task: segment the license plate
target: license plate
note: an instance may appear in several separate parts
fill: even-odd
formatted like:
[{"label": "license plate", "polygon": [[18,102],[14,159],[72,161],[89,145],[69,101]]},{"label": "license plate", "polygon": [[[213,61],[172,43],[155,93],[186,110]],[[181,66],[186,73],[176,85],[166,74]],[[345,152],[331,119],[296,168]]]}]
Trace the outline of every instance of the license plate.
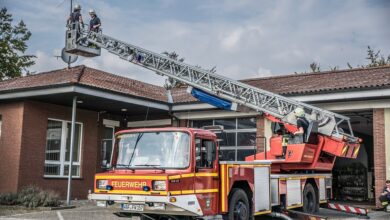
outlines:
[{"label": "license plate", "polygon": [[140,212],[144,211],[144,205],[138,204],[122,204],[122,209],[128,211],[136,211]]}]

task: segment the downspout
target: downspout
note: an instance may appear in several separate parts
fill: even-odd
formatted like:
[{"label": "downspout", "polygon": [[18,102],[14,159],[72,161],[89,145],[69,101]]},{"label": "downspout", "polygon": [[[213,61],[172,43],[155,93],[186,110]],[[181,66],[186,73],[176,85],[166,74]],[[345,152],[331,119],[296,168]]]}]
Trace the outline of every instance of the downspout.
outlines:
[{"label": "downspout", "polygon": [[179,119],[175,116],[174,115],[172,111],[173,105],[173,97],[171,91],[171,89],[167,89],[167,94],[166,92],[167,96],[168,108],[169,108],[168,111],[168,115],[173,119],[178,122],[179,122]]}]

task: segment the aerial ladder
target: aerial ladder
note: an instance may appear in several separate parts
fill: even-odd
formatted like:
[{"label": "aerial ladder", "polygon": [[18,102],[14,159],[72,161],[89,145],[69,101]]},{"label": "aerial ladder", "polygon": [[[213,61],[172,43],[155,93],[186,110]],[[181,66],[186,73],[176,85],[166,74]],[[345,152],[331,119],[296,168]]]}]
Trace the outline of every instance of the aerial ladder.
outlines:
[{"label": "aerial ladder", "polygon": [[[336,157],[356,158],[359,151],[359,146],[360,139],[354,136],[349,118],[345,116],[304,103],[243,83],[201,68],[171,58],[166,55],[153,52],[132,44],[116,39],[101,32],[94,32],[78,27],[79,23],[73,23],[66,33],[66,52],[87,57],[99,56],[102,48],[126,61],[153,71],[174,81],[180,82],[188,85],[187,91],[202,101],[208,102],[209,99],[201,100],[204,94],[223,101],[215,106],[236,111],[242,106],[252,109],[272,121],[278,123],[283,124],[286,130],[293,133],[297,123],[294,110],[299,107],[304,109],[306,118],[311,124],[310,128],[318,138],[311,148],[310,143],[302,145],[302,150],[297,152],[298,156],[293,158],[289,161],[281,150],[281,138],[271,141],[271,151],[260,153],[248,158],[248,160],[263,159],[272,159],[276,165],[275,170],[332,170]],[[305,161],[308,153],[311,159]]]}]

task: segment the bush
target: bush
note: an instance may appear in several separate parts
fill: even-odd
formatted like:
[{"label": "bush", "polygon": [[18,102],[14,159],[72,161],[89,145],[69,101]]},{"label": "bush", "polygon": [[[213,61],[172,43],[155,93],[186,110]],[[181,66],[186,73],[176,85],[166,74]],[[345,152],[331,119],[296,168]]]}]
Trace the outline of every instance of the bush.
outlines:
[{"label": "bush", "polygon": [[18,194],[17,203],[26,207],[33,208],[41,206],[46,206],[44,207],[53,206],[59,206],[61,203],[59,199],[59,195],[53,191],[51,190],[43,190],[40,188],[36,186],[27,186],[22,189]]},{"label": "bush", "polygon": [[45,197],[45,199],[43,201],[43,206],[46,207],[56,207],[60,205],[61,205],[60,197],[59,194],[52,190],[46,190],[48,191],[44,191]]},{"label": "bush", "polygon": [[0,205],[15,205],[17,204],[18,196],[16,193],[6,193],[4,194],[0,194]]}]

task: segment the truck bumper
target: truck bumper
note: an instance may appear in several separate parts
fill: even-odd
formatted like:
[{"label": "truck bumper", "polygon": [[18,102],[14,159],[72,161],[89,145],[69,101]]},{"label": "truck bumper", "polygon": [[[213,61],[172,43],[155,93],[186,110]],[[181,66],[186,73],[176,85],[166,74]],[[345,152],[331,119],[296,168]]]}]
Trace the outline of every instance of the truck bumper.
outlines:
[{"label": "truck bumper", "polygon": [[[164,215],[173,215],[196,216],[203,216],[203,212],[195,195],[189,195],[167,196],[155,196],[135,195],[113,194],[98,194],[94,193],[88,195],[88,199],[95,201],[99,203],[104,202],[108,202],[113,203],[113,208],[121,209],[122,204],[126,204],[143,205],[144,209],[143,211],[130,211],[122,210],[123,212],[140,213],[144,213]],[[172,197],[176,198],[176,202],[171,202]]]}]

